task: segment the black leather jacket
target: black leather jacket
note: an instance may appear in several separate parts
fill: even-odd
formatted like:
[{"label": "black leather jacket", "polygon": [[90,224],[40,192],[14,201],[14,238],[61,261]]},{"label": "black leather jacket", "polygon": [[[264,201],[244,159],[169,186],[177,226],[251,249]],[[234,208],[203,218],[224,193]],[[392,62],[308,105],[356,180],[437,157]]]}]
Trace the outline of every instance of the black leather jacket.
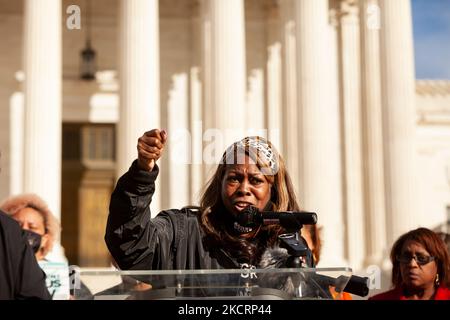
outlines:
[{"label": "black leather jacket", "polygon": [[6,214],[0,210],[0,300],[23,299],[52,299],[46,287],[45,278],[45,274],[39,266],[37,262],[34,254],[26,239],[25,235],[19,224]]},{"label": "black leather jacket", "polygon": [[208,250],[203,243],[204,234],[199,224],[198,215],[198,210],[186,208],[181,210],[173,209],[160,212],[155,218],[151,219],[149,204],[155,191],[155,181],[159,172],[157,164],[151,172],[140,170],[135,160],[128,171],[119,180],[111,198],[105,240],[110,252],[120,268],[124,270],[130,269],[139,270],[202,269],[239,268],[238,264],[222,250]]}]

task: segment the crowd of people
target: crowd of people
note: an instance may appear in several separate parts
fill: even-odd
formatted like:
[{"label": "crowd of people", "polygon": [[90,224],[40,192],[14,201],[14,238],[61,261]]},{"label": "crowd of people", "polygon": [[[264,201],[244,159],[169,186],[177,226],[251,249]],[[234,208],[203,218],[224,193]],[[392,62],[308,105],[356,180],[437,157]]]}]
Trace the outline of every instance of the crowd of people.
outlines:
[{"label": "crowd of people", "polygon": [[[167,131],[155,129],[145,133],[138,139],[137,158],[126,173],[119,179],[111,198],[105,241],[117,267],[123,270],[151,270],[264,268],[273,263],[275,252],[281,252],[280,236],[287,231],[281,224],[256,223],[251,213],[267,211],[274,212],[301,211],[294,189],[283,158],[268,140],[255,136],[246,137],[230,145],[224,152],[213,176],[206,185],[198,207],[187,206],[183,208],[166,210],[151,218],[150,206],[160,168],[156,162],[163,154],[167,138]],[[45,275],[39,268],[37,261],[45,260],[60,232],[60,225],[41,198],[36,195],[27,195],[14,196],[1,204],[0,223],[0,284],[0,299],[49,298],[45,288]],[[450,263],[449,252],[443,236],[425,228],[418,228],[403,235],[394,243],[390,256],[392,264],[392,290],[368,298],[372,300],[450,300]],[[305,255],[299,257],[302,266],[313,267],[319,262],[321,249],[320,232],[315,224],[308,224],[298,230],[297,240],[310,251],[310,259]],[[287,266],[285,260],[276,262],[278,267]],[[331,286],[330,297],[337,296]]]}]

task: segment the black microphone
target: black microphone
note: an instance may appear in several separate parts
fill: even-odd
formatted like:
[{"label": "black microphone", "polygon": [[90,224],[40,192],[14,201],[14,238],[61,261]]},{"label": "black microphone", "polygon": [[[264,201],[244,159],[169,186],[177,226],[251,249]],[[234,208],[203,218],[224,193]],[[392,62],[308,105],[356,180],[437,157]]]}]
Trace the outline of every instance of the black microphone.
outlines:
[{"label": "black microphone", "polygon": [[370,281],[368,277],[363,277],[352,275],[346,285],[343,291],[363,297],[367,296],[369,293],[369,283]]},{"label": "black microphone", "polygon": [[286,229],[297,229],[302,227],[302,225],[312,225],[317,223],[317,214],[313,212],[299,211],[300,212],[288,211],[277,212],[269,211],[259,211],[257,207],[251,206],[247,206],[237,217],[238,223],[245,227],[253,227],[261,225],[270,225],[277,224],[282,226]]},{"label": "black microphone", "polygon": [[[315,282],[323,287],[328,286],[332,286],[336,287],[336,292],[345,292],[363,297],[367,296],[369,292],[369,278],[352,275],[348,279],[348,277],[342,275],[336,278],[333,278],[325,275],[321,275],[316,273],[313,273],[308,276],[310,276],[309,280]],[[341,288],[345,282],[345,287]]]},{"label": "black microphone", "polygon": [[[345,292],[363,297],[367,296],[369,292],[369,278],[352,275],[350,277],[342,275],[336,278],[318,273],[314,272],[307,272],[303,273],[304,279],[311,289],[326,289],[326,292],[319,290],[315,293],[311,292],[308,294],[322,296],[326,298],[332,298],[331,294],[328,290],[329,286],[334,286],[337,292]],[[289,254],[287,250],[282,248],[269,248],[263,254],[257,267],[262,269],[283,268],[288,267],[287,263],[289,258]],[[263,276],[261,286],[267,286],[273,288],[280,287],[285,291],[293,295],[294,289],[292,286],[292,281],[287,281],[280,283],[281,277],[276,274],[271,275],[270,274]]]}]

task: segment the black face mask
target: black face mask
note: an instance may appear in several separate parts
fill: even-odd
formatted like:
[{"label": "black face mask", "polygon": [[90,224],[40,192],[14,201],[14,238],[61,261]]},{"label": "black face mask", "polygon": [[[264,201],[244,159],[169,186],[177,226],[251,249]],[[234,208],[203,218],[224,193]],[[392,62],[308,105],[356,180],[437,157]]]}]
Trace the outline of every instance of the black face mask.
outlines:
[{"label": "black face mask", "polygon": [[41,235],[34,232],[28,230],[24,230],[25,235],[28,242],[34,253],[36,253],[39,249],[41,244],[41,240],[42,236]]}]

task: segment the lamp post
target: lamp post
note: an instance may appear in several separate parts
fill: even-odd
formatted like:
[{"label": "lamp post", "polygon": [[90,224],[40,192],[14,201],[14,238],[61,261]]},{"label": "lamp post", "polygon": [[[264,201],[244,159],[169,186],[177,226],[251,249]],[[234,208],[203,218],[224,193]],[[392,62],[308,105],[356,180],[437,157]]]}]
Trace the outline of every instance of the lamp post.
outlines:
[{"label": "lamp post", "polygon": [[90,1],[87,1],[88,5],[86,7],[86,41],[85,48],[81,52],[80,56],[81,54],[80,73],[81,79],[88,80],[94,80],[97,68],[96,63],[96,54],[95,50],[91,46],[90,13]]},{"label": "lamp post", "polygon": [[81,78],[85,80],[93,80],[95,79],[96,67],[96,51],[91,48],[90,39],[87,39],[85,48],[81,51]]}]

